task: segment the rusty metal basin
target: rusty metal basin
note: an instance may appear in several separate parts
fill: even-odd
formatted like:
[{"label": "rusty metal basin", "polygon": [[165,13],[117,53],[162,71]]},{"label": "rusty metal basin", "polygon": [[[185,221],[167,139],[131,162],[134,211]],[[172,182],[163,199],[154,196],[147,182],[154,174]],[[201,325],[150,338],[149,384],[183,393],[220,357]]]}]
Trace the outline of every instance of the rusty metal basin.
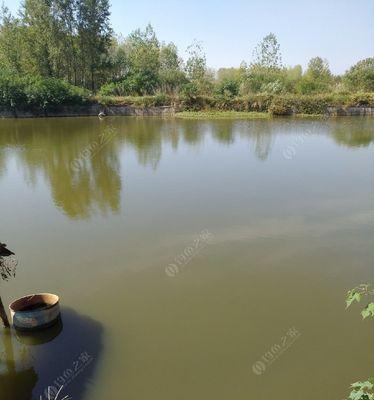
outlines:
[{"label": "rusty metal basin", "polygon": [[15,329],[22,330],[26,330],[30,331],[43,329],[51,326],[57,322],[60,315],[59,298],[57,295],[46,293],[41,293],[39,294],[34,294],[22,297],[12,302],[9,306],[12,322]]}]

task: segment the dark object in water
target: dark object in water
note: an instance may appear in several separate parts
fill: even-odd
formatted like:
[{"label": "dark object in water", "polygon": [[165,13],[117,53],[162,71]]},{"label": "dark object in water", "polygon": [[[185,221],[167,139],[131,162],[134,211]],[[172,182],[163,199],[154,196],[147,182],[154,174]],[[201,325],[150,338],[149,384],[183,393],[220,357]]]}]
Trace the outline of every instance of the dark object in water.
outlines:
[{"label": "dark object in water", "polygon": [[45,293],[35,294],[23,297],[13,302],[9,306],[14,327],[19,330],[38,330],[46,328],[55,324],[60,316],[59,297],[53,294]]},{"label": "dark object in water", "polygon": [[7,257],[13,255],[14,255],[14,253],[5,247],[7,246],[7,245],[3,243],[0,242],[0,257]]}]

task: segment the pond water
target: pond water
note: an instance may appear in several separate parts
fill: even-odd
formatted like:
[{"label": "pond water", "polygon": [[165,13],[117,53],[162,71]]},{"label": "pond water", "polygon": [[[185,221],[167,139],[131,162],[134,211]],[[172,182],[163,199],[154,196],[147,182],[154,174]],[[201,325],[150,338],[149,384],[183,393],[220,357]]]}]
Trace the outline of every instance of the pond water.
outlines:
[{"label": "pond water", "polygon": [[61,296],[62,322],[51,330],[37,335],[8,334],[0,328],[0,400],[48,399],[48,386],[52,392],[63,386],[58,398],[69,395],[75,400],[129,399],[133,400],[216,399],[341,399],[348,395],[350,383],[374,375],[373,320],[361,321],[361,304],[345,310],[345,291],[361,283],[374,281],[374,118],[186,121],[149,118],[116,117],[103,119],[87,118],[0,120],[0,241],[7,243],[19,260],[15,278],[1,284],[0,291],[5,304],[28,293],[51,292]]}]

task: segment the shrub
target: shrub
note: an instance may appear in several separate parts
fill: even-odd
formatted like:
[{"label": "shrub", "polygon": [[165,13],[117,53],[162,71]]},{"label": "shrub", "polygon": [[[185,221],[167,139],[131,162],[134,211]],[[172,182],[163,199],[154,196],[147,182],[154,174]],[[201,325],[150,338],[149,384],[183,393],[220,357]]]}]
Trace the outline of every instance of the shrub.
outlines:
[{"label": "shrub", "polygon": [[25,92],[27,99],[27,103],[31,106],[45,108],[61,105],[74,104],[82,104],[88,98],[88,92],[81,88],[75,87],[61,80],[53,78],[48,78],[34,77],[27,79],[25,86]]},{"label": "shrub", "polygon": [[355,106],[370,106],[374,107],[374,93],[356,93],[358,94],[353,94],[349,96],[349,104],[346,105]]},{"label": "shrub", "polygon": [[29,107],[46,108],[59,105],[76,104],[81,104],[88,99],[89,93],[84,89],[73,86],[61,80],[53,78],[49,78],[21,76],[2,71],[0,74],[0,105],[12,108],[20,108]]},{"label": "shrub", "polygon": [[27,104],[27,97],[25,93],[25,84],[23,80],[19,76],[15,76],[5,71],[0,71],[0,105],[6,107],[14,108],[23,106]]},{"label": "shrub", "polygon": [[369,58],[359,61],[357,64],[350,68],[343,78],[345,85],[351,90],[355,91],[359,90],[370,91],[374,91],[374,58]]},{"label": "shrub", "polygon": [[99,95],[102,96],[123,96],[123,93],[120,92],[120,88],[119,84],[114,82],[110,82],[110,83],[105,84],[100,88]]},{"label": "shrub", "polygon": [[215,92],[217,95],[229,97],[233,97],[238,95],[239,93],[239,81],[234,79],[224,78],[223,80],[218,83],[217,84],[215,88]]},{"label": "shrub", "polygon": [[115,96],[103,96],[99,95],[96,99],[99,103],[107,106],[114,105],[120,106],[121,105],[131,105],[139,107],[165,106],[171,105],[172,101],[171,97],[167,95],[163,94],[159,94],[152,96],[125,96],[121,97]]},{"label": "shrub", "polygon": [[282,98],[277,98],[272,101],[272,102],[269,107],[268,112],[273,115],[288,115],[292,114],[293,110],[291,104],[291,103],[288,99]]}]

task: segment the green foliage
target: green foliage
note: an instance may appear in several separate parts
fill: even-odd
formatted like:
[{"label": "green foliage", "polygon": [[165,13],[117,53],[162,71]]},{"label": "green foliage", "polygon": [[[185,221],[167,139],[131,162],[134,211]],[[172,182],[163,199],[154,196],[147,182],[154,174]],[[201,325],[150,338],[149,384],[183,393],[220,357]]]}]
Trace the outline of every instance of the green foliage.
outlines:
[{"label": "green foliage", "polygon": [[284,89],[286,93],[295,93],[296,91],[297,84],[299,83],[302,78],[302,68],[299,64],[294,67],[290,67],[286,69],[283,70],[283,83]]},{"label": "green foliage", "polygon": [[22,106],[27,104],[27,99],[25,91],[25,82],[18,76],[8,73],[4,71],[0,71],[0,105],[11,108]]},{"label": "green foliage", "polygon": [[274,98],[268,110],[270,114],[279,116],[292,114],[293,110],[292,106],[292,102],[285,98]]},{"label": "green foliage", "polygon": [[211,94],[213,87],[213,78],[209,72],[207,67],[206,60],[206,56],[200,43],[196,42],[189,46],[187,50],[189,54],[189,57],[186,63],[186,75],[190,82],[194,85],[194,89],[200,94]]},{"label": "green foliage", "polygon": [[184,85],[188,83],[185,73],[182,69],[183,61],[178,55],[178,51],[176,46],[172,43],[162,46],[160,50],[159,57],[160,64],[159,71],[159,75],[160,91],[171,94],[172,93],[178,93],[182,87]]},{"label": "green foliage", "polygon": [[132,32],[124,42],[124,49],[126,57],[128,70],[126,74],[124,75],[123,80],[127,89],[127,95],[144,95],[153,94],[157,88],[159,83],[159,78],[158,73],[160,66],[160,46],[155,33],[151,25],[148,25],[143,32],[139,29]]},{"label": "green foliage", "polygon": [[[356,382],[351,385],[351,392],[347,400],[374,400],[374,376],[364,381],[360,382]],[[370,284],[362,284],[348,291],[346,299],[346,308],[350,307],[354,302],[360,302],[363,296],[367,296],[374,295],[374,290],[372,289]],[[364,320],[368,317],[374,317],[374,302],[370,302],[362,311],[361,314]]]},{"label": "green foliage", "polygon": [[[75,102],[87,95],[79,92],[75,97],[71,94],[75,89],[62,87],[62,83],[47,80],[53,78],[81,87],[88,88],[102,97],[154,96],[158,93],[164,93],[175,98],[184,108],[193,110],[210,109],[248,111],[269,111],[276,116],[294,112],[310,114],[324,114],[327,105],[373,105],[374,79],[374,58],[364,59],[354,66],[342,77],[334,77],[329,70],[328,62],[319,57],[312,58],[304,75],[301,66],[284,67],[277,37],[271,33],[264,38],[255,49],[253,62],[248,65],[244,62],[237,68],[222,68],[216,73],[207,67],[206,56],[200,42],[194,42],[187,50],[189,55],[185,63],[179,56],[177,47],[172,43],[160,43],[152,26],[148,25],[144,30],[136,29],[125,38],[115,37],[109,24],[109,0],[25,0],[21,5],[18,17],[14,17],[4,6],[0,13],[0,66],[13,74],[14,82],[2,76],[2,103],[14,108],[18,104],[37,104],[42,107],[48,107],[62,101]],[[28,84],[24,79],[20,76],[28,76]],[[258,101],[261,95],[266,101]]]},{"label": "green foliage", "polygon": [[186,111],[175,114],[177,118],[188,119],[265,119],[269,118],[269,114],[266,113],[252,112],[228,111]]},{"label": "green foliage", "polygon": [[4,106],[10,108],[26,108],[26,107],[46,108],[60,105],[77,104],[81,104],[87,100],[88,96],[88,92],[83,89],[71,85],[61,80],[53,78],[45,78],[34,76],[20,76],[8,72],[2,71],[0,74],[0,106]]},{"label": "green foliage", "polygon": [[333,81],[332,75],[329,68],[328,62],[319,57],[315,57],[310,60],[308,66],[306,73],[302,77],[297,85],[297,91],[302,94],[311,94],[324,93],[331,92]]},{"label": "green foliage", "polygon": [[[333,101],[331,97],[325,95],[311,96],[289,95],[285,95],[283,96],[278,96],[274,98],[271,106],[269,111],[277,115],[285,115],[293,113],[302,114],[324,114],[328,105],[332,105]],[[286,112],[281,113],[282,109]]]},{"label": "green foliage", "polygon": [[216,84],[215,91],[216,94],[224,96],[229,96],[233,97],[238,95],[239,93],[239,81],[236,79],[225,78],[220,81],[220,82]]},{"label": "green foliage", "polygon": [[282,58],[280,50],[280,46],[278,42],[277,38],[272,32],[263,38],[254,51],[254,64],[263,68],[270,69],[277,69],[281,68],[282,64]]},{"label": "green foliage", "polygon": [[245,73],[246,68],[247,67],[243,65],[239,68],[220,68],[217,72],[217,83],[219,83],[223,81],[224,80],[230,80],[235,81],[240,83],[242,80]]},{"label": "green foliage", "polygon": [[[371,285],[367,284],[362,284],[348,291],[346,301],[346,305],[348,309],[354,302],[360,302],[363,297],[368,296],[374,295],[374,289],[371,288]],[[369,302],[361,312],[363,319],[366,319],[367,317],[374,316],[374,302]]]},{"label": "green foliage", "polygon": [[61,80],[50,78],[32,77],[26,80],[25,91],[27,102],[30,106],[45,108],[67,104],[80,104],[84,102],[87,97],[87,92],[83,89],[71,85]]},{"label": "green foliage", "polygon": [[349,90],[354,91],[374,91],[374,58],[368,58],[358,62],[356,65],[351,67],[343,77],[343,81]]},{"label": "green foliage", "polygon": [[254,64],[247,69],[246,74],[241,86],[241,94],[260,93],[273,93],[273,94],[282,92],[284,88],[283,82],[284,78],[284,74],[282,69],[278,69],[265,67],[260,65]]},{"label": "green foliage", "polygon": [[351,385],[352,390],[348,398],[348,400],[374,400],[374,378],[370,378],[366,381],[362,382],[356,382]]},{"label": "green foliage", "polygon": [[157,94],[159,95],[147,96],[125,96],[123,97],[106,95],[99,95],[96,99],[99,103],[107,106],[114,105],[120,106],[121,105],[131,105],[139,107],[164,106],[170,106],[172,103],[172,99],[170,96],[163,94]]},{"label": "green foliage", "polygon": [[109,0],[53,0],[49,1],[41,0],[25,0],[21,5],[18,18],[13,18],[7,9],[3,8],[0,20],[0,58],[2,65],[14,72],[31,75],[60,78],[76,85],[87,87],[94,89],[101,84],[109,69],[108,58],[112,33],[109,24]]},{"label": "green foliage", "polygon": [[190,84],[184,88],[188,88],[188,92],[183,92],[179,99],[180,106],[182,110],[196,111],[205,110],[238,111],[249,111],[268,112],[274,115],[288,115],[292,113],[298,114],[321,115],[325,114],[328,106],[353,106],[365,104],[374,105],[374,94],[366,93],[362,93],[354,95],[328,94],[309,95],[285,94],[278,95],[261,93],[242,96],[233,96],[230,94],[217,94],[213,96],[208,96],[200,95],[196,87]]},{"label": "green foliage", "polygon": [[95,91],[98,83],[102,80],[102,75],[106,68],[105,60],[108,55],[108,51],[111,41],[112,31],[109,22],[110,12],[109,0],[76,0],[77,27],[79,48],[82,58],[82,64],[86,74],[86,78],[90,83],[89,87]]},{"label": "green foliage", "polygon": [[121,43],[117,44],[117,48],[112,52],[111,57],[112,61],[115,65],[115,83],[111,82],[102,86],[100,93],[102,95],[137,96],[148,95],[152,95],[159,91],[169,94],[177,94],[188,81],[182,69],[182,60],[179,58],[176,46],[172,43],[160,45],[154,30],[150,24],[143,30],[139,29],[133,32]]},{"label": "green foliage", "polygon": [[13,17],[6,7],[2,6],[0,13],[0,63],[3,67],[14,72],[21,72],[24,59],[22,41],[22,28],[19,19]]}]

